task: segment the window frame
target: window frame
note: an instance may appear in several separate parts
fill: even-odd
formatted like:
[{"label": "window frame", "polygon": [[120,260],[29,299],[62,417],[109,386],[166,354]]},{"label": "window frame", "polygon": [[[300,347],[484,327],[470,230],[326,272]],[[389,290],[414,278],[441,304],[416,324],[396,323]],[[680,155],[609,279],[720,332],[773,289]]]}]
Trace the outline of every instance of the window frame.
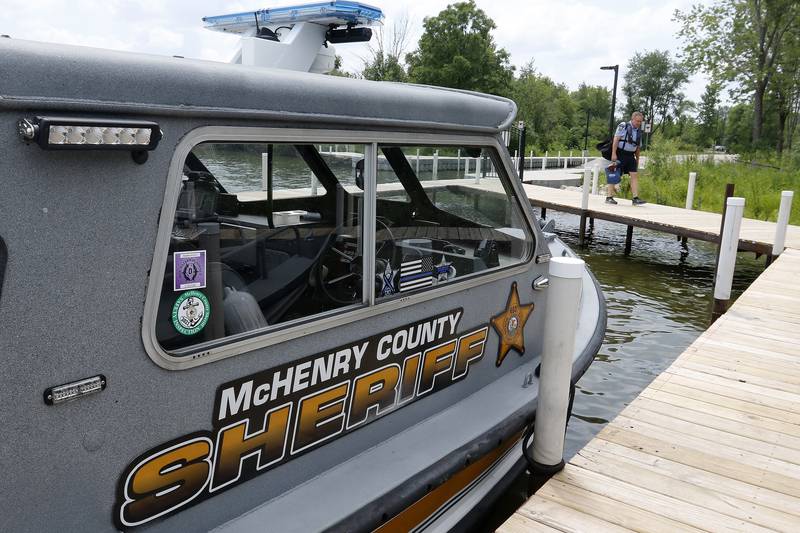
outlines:
[{"label": "window frame", "polygon": [[[187,132],[176,147],[168,171],[142,317],[142,339],[146,353],[158,366],[170,370],[183,370],[267,347],[423,302],[524,273],[529,269],[538,243],[532,212],[522,202],[524,191],[516,178],[508,157],[502,157],[506,150],[496,136],[471,134],[436,134],[363,130],[339,130],[308,128],[287,128],[236,126],[202,126]],[[306,318],[243,334],[241,338],[229,337],[208,343],[197,344],[197,349],[178,356],[162,348],[156,337],[156,319],[163,282],[163,275],[168,259],[171,231],[180,190],[184,161],[195,146],[205,142],[336,144],[365,144],[365,181],[362,226],[364,273],[361,303],[310,316]],[[527,256],[514,265],[488,270],[455,282],[376,303],[374,284],[375,265],[374,260],[376,200],[377,196],[377,160],[379,144],[435,145],[473,145],[491,149],[490,157],[502,179],[507,179],[532,242]]]}]

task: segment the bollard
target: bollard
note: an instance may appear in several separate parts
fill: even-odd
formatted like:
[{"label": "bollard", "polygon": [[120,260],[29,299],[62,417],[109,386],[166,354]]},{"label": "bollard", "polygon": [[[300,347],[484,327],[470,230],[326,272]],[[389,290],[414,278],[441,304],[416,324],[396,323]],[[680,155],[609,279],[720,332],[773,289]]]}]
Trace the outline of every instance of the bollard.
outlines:
[{"label": "bollard", "polygon": [[481,175],[482,169],[482,162],[480,157],[476,158],[475,159],[475,176],[474,183],[476,184],[480,184]]},{"label": "bollard", "polygon": [[737,255],[741,223],[746,199],[739,197],[728,197],[726,203],[726,212],[723,227],[723,232],[720,245],[720,254],[715,278],[714,291],[714,302],[712,312],[712,323],[725,312],[731,295],[731,290]]},{"label": "bollard", "polygon": [[585,269],[584,260],[570,257],[553,257],[549,263],[550,285],[548,289],[547,310],[545,317],[542,356],[539,379],[539,392],[533,436],[533,475],[548,476],[564,468],[563,452],[571,384],[571,373],[583,273]]},{"label": "bollard", "polygon": [[590,181],[590,173],[589,169],[584,169],[584,172],[582,188],[581,211],[580,217],[579,236],[579,244],[582,246],[584,242],[586,227],[586,221],[588,208]]},{"label": "bollard", "polygon": [[772,257],[776,256],[784,252],[786,232],[791,211],[791,207],[793,199],[793,191],[782,191],[775,238],[772,250]]},{"label": "bollard", "polygon": [[592,170],[592,184],[591,193],[592,195],[596,195],[598,191],[599,171],[600,170],[596,167],[595,166]]},{"label": "bollard", "polygon": [[262,153],[262,190],[267,192],[268,188],[268,175],[269,157],[269,153]]},{"label": "bollard", "polygon": [[696,172],[689,172],[689,178],[688,187],[686,199],[686,204],[685,208],[688,210],[693,210],[693,203],[694,193],[696,182]]},{"label": "bollard", "polygon": [[432,169],[432,179],[436,181],[438,174],[438,150],[434,152],[433,156]]}]

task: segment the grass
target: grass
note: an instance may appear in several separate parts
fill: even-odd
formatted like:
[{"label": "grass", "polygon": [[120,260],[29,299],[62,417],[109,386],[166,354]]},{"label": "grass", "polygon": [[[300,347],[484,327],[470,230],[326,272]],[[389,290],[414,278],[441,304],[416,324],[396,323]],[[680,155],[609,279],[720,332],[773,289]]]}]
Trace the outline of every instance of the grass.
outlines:
[{"label": "grass", "polygon": [[[776,222],[780,205],[781,191],[788,190],[795,191],[790,218],[790,224],[800,225],[800,171],[779,169],[752,165],[748,162],[715,164],[711,162],[699,162],[694,160],[676,161],[667,155],[650,151],[645,169],[641,170],[639,179],[640,195],[650,202],[670,206],[685,207],[689,173],[696,172],[697,176],[694,197],[694,209],[722,213],[726,183],[735,184],[734,196],[745,197],[745,217]],[[623,193],[629,194],[629,183],[624,179]]]}]

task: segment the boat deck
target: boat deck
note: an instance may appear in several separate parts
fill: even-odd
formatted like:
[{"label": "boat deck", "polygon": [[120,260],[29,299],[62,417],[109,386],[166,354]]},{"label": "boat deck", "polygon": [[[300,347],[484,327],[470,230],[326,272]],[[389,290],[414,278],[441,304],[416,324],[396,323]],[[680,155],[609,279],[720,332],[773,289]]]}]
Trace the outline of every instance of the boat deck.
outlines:
[{"label": "boat deck", "polygon": [[800,250],[787,250],[740,296],[738,300],[633,402],[497,530],[508,533],[535,531],[770,531],[798,531],[800,527],[800,286],[794,281],[800,278]]}]

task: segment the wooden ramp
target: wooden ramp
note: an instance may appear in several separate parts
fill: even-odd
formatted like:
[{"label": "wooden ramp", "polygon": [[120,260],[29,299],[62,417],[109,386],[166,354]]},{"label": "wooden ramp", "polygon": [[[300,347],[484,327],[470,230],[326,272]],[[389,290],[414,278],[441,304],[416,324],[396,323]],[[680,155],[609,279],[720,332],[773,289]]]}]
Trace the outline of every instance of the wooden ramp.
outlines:
[{"label": "wooden ramp", "polygon": [[580,452],[497,530],[506,533],[529,531],[748,531],[800,531],[800,282],[800,250],[787,250],[741,295],[734,305]]}]

